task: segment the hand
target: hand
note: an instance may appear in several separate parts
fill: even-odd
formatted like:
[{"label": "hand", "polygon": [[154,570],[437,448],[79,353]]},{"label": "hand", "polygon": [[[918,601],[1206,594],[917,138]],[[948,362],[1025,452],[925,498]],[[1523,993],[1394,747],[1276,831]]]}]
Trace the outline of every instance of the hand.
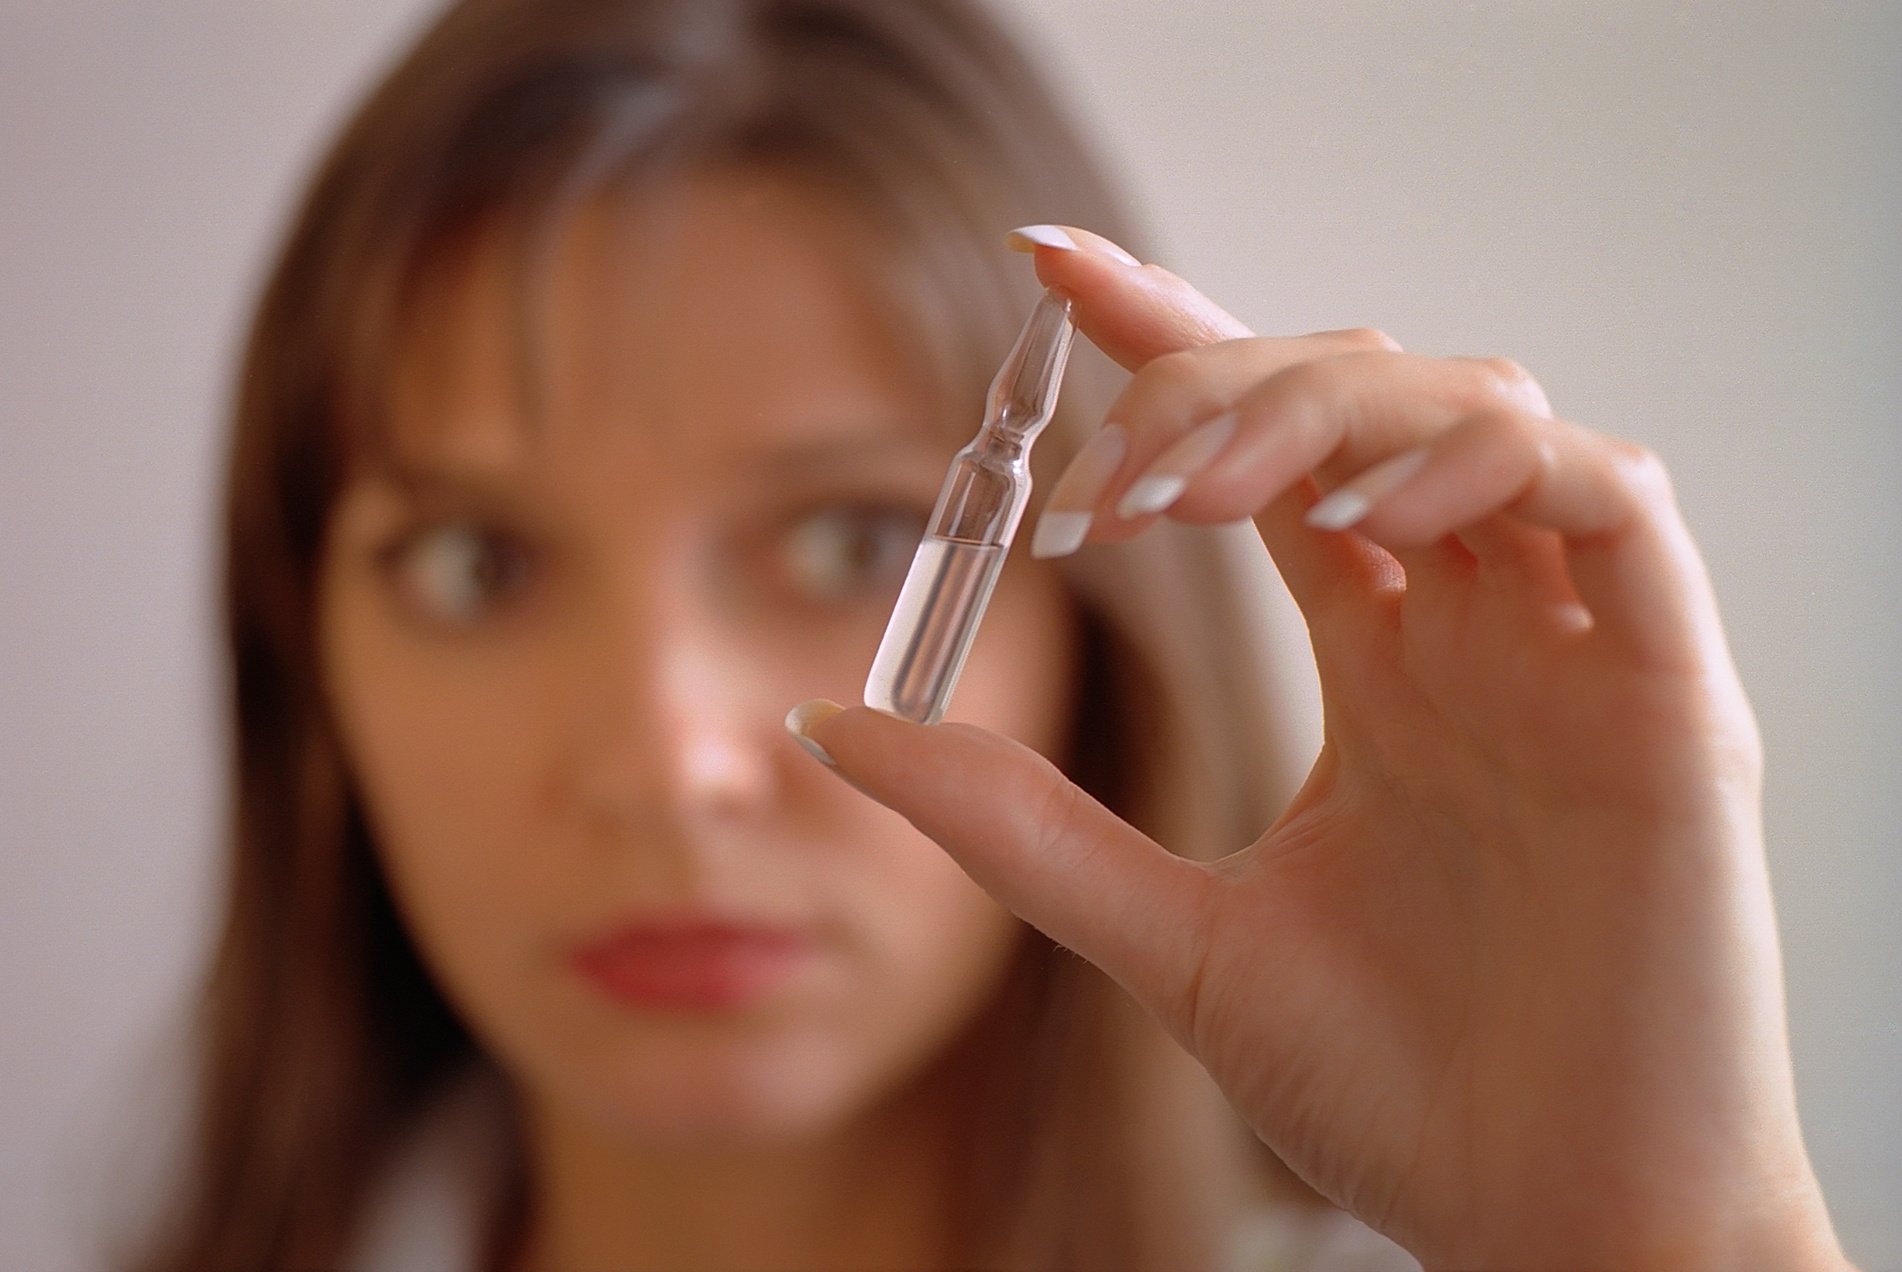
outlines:
[{"label": "hand", "polygon": [[[1284,814],[1254,843],[1211,865],[1176,857],[1113,815],[1025,747],[966,725],[921,728],[865,709],[794,713],[844,776],[932,837],[1002,903],[1115,978],[1203,1064],[1264,1141],[1314,1188],[1437,1268],[1843,1268],[1798,1130],[1759,806],[1761,743],[1726,646],[1705,572],[1657,461],[1638,447],[1554,418],[1537,383],[1509,361],[1412,356],[1370,331],[1259,339],[1174,274],[1118,260],[1113,244],[1071,230],[1079,249],[1039,248],[1039,277],[1070,292],[1082,332],[1135,375],[1109,416],[1127,432],[1127,453],[1104,483],[1066,475],[1055,494],[1091,513],[1088,540],[1119,540],[1162,515],[1198,525],[1252,517],[1310,625],[1323,689],[1325,742],[1309,778]],[[1163,465],[1177,480],[1140,484],[1144,469],[1182,441]]]}]

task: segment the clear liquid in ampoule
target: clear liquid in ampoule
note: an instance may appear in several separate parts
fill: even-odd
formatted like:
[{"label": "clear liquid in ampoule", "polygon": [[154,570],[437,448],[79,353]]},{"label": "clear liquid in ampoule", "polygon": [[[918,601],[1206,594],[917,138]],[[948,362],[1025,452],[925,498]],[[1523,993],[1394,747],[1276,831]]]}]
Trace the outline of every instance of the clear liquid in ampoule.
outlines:
[{"label": "clear liquid in ampoule", "polygon": [[925,725],[940,721],[1003,565],[1005,546],[929,535],[921,541],[864,688],[866,704]]}]

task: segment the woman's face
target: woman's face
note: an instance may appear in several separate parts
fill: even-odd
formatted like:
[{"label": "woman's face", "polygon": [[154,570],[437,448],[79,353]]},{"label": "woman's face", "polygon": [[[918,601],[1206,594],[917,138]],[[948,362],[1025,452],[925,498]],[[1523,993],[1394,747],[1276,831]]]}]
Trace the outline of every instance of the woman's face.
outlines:
[{"label": "woman's face", "polygon": [[[517,291],[503,251],[479,245],[432,301],[399,375],[395,463],[355,478],[334,510],[320,583],[326,683],[393,893],[429,966],[466,1021],[533,1099],[645,1143],[812,1133],[893,1094],[962,1029],[996,988],[1022,929],[918,832],[814,763],[781,727],[788,706],[815,695],[855,701],[959,430],[975,429],[977,402],[951,421],[864,279],[846,211],[787,181],[733,174],[699,179],[663,197],[594,206],[572,220],[536,290]],[[952,712],[1054,754],[1065,740],[1076,668],[1071,613],[1050,567],[1021,556],[1003,573]],[[782,929],[778,942],[660,943],[638,928],[676,919],[719,919]],[[531,303],[534,359],[521,357],[522,296]],[[538,390],[539,415],[525,424],[521,404]]]}]

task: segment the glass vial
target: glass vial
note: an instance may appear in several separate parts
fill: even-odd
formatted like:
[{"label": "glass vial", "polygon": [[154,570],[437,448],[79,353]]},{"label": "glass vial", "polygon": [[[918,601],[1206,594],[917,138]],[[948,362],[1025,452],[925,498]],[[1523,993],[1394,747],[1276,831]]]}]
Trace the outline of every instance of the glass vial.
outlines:
[{"label": "glass vial", "polygon": [[876,655],[864,689],[864,704],[925,725],[942,720],[1030,494],[1029,446],[1052,416],[1074,334],[1068,298],[1046,291],[990,386],[984,421],[975,438],[956,454]]}]

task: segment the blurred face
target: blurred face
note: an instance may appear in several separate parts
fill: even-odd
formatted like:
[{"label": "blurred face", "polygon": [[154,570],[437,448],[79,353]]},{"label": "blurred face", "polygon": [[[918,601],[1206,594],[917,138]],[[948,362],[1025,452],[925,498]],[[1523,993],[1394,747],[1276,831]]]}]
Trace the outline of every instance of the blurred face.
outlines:
[{"label": "blurred face", "polygon": [[[896,1092],[971,1022],[996,986],[1022,929],[924,837],[814,763],[782,730],[788,706],[818,694],[854,703],[950,454],[975,425],[978,402],[955,404],[949,419],[864,281],[847,211],[781,180],[730,175],[577,215],[527,294],[515,290],[505,251],[479,246],[430,304],[423,337],[403,356],[394,462],[355,477],[332,517],[321,582],[326,683],[396,901],[441,987],[528,1097],[638,1141],[688,1143],[812,1133]],[[1004,572],[952,710],[1053,755],[1065,739],[1074,676],[1071,614],[1049,566],[1021,556]],[[529,297],[540,380],[522,384],[520,299]],[[535,423],[521,413],[525,390],[542,392]]]}]

